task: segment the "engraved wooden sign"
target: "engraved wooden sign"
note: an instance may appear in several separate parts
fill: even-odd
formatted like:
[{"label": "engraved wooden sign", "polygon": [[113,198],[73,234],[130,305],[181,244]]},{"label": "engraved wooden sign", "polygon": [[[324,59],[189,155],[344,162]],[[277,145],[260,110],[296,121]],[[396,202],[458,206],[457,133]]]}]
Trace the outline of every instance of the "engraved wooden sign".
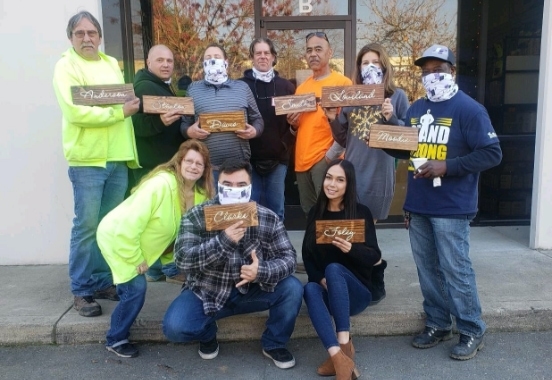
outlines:
[{"label": "engraved wooden sign", "polygon": [[123,104],[127,101],[135,98],[134,90],[132,84],[106,84],[102,85],[80,86],[72,86],[71,89],[73,104],[78,105],[92,106],[99,105],[104,105]]},{"label": "engraved wooden sign", "polygon": [[273,98],[274,102],[275,110],[276,115],[280,115],[292,113],[297,112],[308,112],[317,110],[317,103],[315,93],[310,93],[306,94],[299,95],[279,96]]},{"label": "engraved wooden sign", "polygon": [[245,111],[234,111],[230,112],[199,114],[199,127],[210,132],[226,132],[246,129],[246,116]]},{"label": "engraved wooden sign", "polygon": [[204,213],[207,231],[219,230],[223,230],[239,221],[243,221],[242,227],[258,226],[258,219],[256,202],[245,203],[226,205],[213,205],[204,207]]},{"label": "engraved wooden sign", "polygon": [[178,110],[177,114],[194,115],[194,106],[193,99],[190,97],[162,96],[154,96],[144,95],[142,99],[144,113],[156,114],[160,114],[175,110]]},{"label": "engraved wooden sign", "polygon": [[352,243],[363,243],[365,240],[365,219],[354,219],[350,220],[316,220],[316,244],[331,244],[335,237],[339,237]]},{"label": "engraved wooden sign", "polygon": [[370,129],[368,146],[374,148],[381,148],[402,150],[406,150],[410,151],[418,149],[418,128],[376,124],[372,124]]},{"label": "engraved wooden sign", "polygon": [[384,101],[384,87],[381,83],[377,85],[362,85],[342,86],[322,87],[321,106],[326,107],[359,106],[362,105],[382,105]]}]

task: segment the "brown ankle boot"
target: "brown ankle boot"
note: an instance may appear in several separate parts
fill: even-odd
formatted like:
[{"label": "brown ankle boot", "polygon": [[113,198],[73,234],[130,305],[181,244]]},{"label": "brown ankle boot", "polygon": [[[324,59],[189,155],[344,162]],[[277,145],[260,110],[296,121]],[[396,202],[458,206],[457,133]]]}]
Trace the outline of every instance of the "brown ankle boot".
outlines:
[{"label": "brown ankle boot", "polygon": [[339,352],[331,357],[334,367],[336,371],[336,380],[356,380],[360,375],[360,373],[356,367],[354,362],[341,350]]},{"label": "brown ankle boot", "polygon": [[[325,362],[318,367],[317,372],[320,376],[335,376],[336,373],[331,357],[328,357]],[[355,351],[354,347],[352,343],[352,339],[351,338],[347,344],[340,344],[340,347],[344,354],[354,361]]]}]

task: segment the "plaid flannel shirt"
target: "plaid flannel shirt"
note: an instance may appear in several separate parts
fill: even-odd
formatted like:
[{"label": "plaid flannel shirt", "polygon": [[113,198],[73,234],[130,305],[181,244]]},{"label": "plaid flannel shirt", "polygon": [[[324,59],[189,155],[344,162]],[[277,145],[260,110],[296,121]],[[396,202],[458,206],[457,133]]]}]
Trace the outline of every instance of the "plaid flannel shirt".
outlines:
[{"label": "plaid flannel shirt", "polygon": [[[254,227],[248,227],[243,238],[237,243],[233,242],[223,231],[206,231],[203,208],[208,205],[219,204],[217,196],[214,199],[193,207],[182,217],[179,232],[175,246],[175,263],[186,275],[186,287],[192,290],[203,302],[204,311],[206,315],[211,315],[222,309],[236,284],[241,281],[240,274],[242,265],[252,264],[251,253],[255,249],[259,264],[257,278],[254,282],[258,283],[263,291],[272,292],[277,283],[294,272],[296,265],[296,252],[290,240],[283,224],[273,212],[263,206],[257,205],[257,209],[259,225]],[[237,289],[243,294],[248,293],[249,283]]]}]

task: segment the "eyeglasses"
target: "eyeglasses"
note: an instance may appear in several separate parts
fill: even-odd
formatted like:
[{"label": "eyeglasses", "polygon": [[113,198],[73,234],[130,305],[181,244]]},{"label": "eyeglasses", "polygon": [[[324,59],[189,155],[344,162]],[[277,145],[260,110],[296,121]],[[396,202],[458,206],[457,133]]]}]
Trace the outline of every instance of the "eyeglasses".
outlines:
[{"label": "eyeglasses", "polygon": [[273,84],[273,95],[269,96],[259,97],[257,90],[257,79],[255,79],[254,90],[255,88],[255,95],[257,99],[261,100],[270,99],[276,96],[275,91],[276,93],[275,86],[275,81],[274,79],[272,80]]},{"label": "eyeglasses", "polygon": [[84,38],[86,34],[87,35],[91,38],[94,38],[98,36],[98,31],[92,30],[86,31],[82,30],[78,30],[73,32],[73,35],[77,37],[78,38]]},{"label": "eyeglasses", "polygon": [[198,161],[194,161],[190,159],[183,160],[186,165],[191,166],[194,164],[198,167],[196,168],[202,169],[204,166],[204,164]]},{"label": "eyeglasses", "polygon": [[328,43],[329,41],[327,36],[324,32],[319,31],[315,32],[312,32],[308,34],[307,33],[306,40],[307,41],[314,36],[321,37],[319,38],[324,38]]}]

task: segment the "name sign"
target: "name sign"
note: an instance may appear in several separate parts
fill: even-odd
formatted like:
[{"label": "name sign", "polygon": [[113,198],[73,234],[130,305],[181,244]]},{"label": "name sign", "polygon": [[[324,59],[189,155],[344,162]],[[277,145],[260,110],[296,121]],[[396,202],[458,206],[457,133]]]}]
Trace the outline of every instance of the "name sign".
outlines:
[{"label": "name sign", "polygon": [[154,96],[144,95],[142,100],[144,113],[156,114],[160,114],[175,110],[176,110],[178,114],[193,115],[194,113],[194,106],[193,99],[190,97],[159,96]]},{"label": "name sign", "polygon": [[316,244],[331,244],[335,239],[335,237],[339,237],[351,243],[361,243],[365,242],[365,219],[354,219],[350,220],[316,220]]},{"label": "name sign", "polygon": [[210,132],[226,132],[246,129],[246,116],[245,111],[232,111],[234,112],[211,113],[199,115],[199,127]]},{"label": "name sign", "polygon": [[331,108],[335,107],[350,106],[373,105],[382,105],[384,101],[384,87],[381,83],[377,85],[362,85],[342,86],[322,87],[321,106]]},{"label": "name sign", "polygon": [[239,221],[243,221],[242,227],[258,226],[258,219],[256,202],[247,202],[249,203],[244,203],[228,205],[213,205],[204,207],[204,214],[206,225],[206,231],[223,230]]},{"label": "name sign", "polygon": [[106,105],[123,104],[127,101],[135,98],[134,90],[132,84],[114,84],[112,85],[107,84],[103,85],[79,86],[72,86],[71,89],[73,104],[78,105],[92,106],[101,105]]},{"label": "name sign", "polygon": [[315,93],[311,93],[307,94],[299,95],[279,96],[273,98],[274,102],[275,110],[276,115],[280,115],[292,113],[297,112],[309,112],[317,110],[317,103]]},{"label": "name sign", "polygon": [[412,151],[418,149],[418,128],[414,128],[401,126],[397,126],[376,124],[372,124],[370,129],[368,146],[374,148],[381,148]]}]

